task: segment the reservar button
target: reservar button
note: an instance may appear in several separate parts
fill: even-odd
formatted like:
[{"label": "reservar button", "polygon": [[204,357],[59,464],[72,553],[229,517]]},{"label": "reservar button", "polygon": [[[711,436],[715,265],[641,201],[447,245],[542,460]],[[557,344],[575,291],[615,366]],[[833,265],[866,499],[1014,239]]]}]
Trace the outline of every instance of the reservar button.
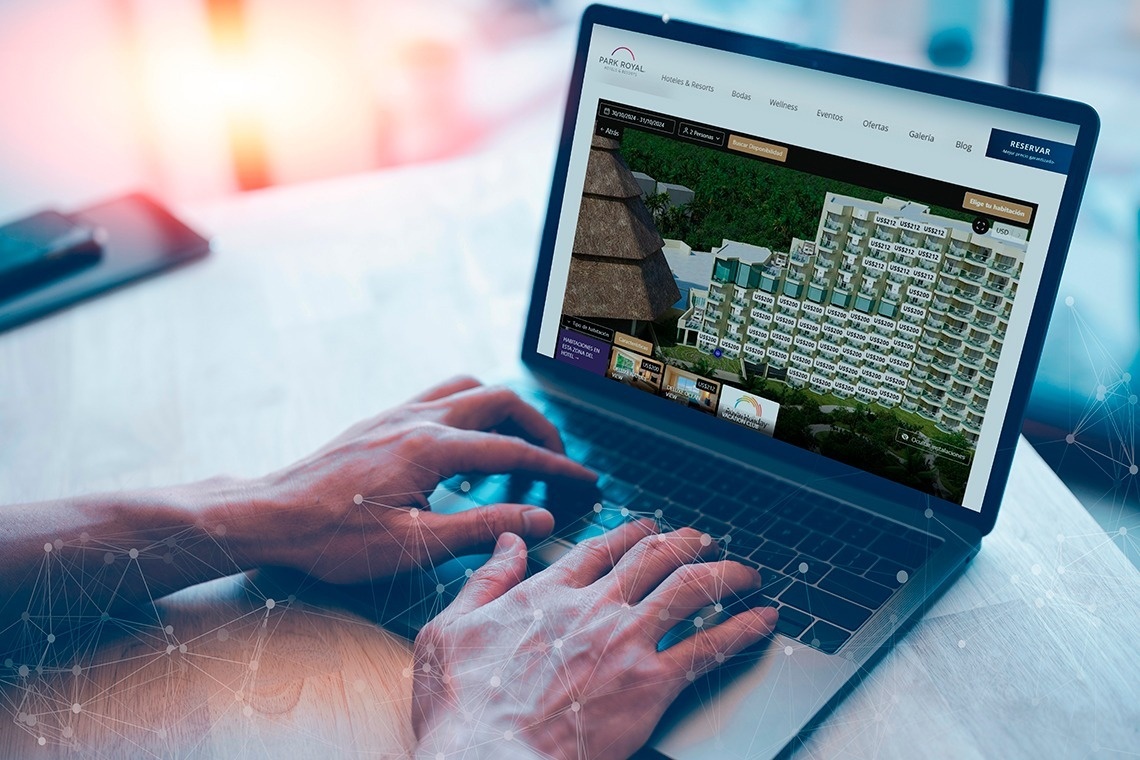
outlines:
[{"label": "reservar button", "polygon": [[787,156],[787,147],[733,135],[729,135],[728,148],[735,151],[742,152],[785,163]]}]

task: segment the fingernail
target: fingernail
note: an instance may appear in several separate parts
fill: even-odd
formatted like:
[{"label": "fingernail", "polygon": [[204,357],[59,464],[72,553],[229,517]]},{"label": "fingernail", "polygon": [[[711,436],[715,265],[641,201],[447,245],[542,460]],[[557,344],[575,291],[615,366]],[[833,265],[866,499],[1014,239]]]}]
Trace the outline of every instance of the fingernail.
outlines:
[{"label": "fingernail", "polygon": [[552,514],[548,511],[544,509],[534,507],[524,510],[522,513],[523,524],[527,535],[534,536],[545,536],[552,532],[555,520]]},{"label": "fingernail", "polygon": [[761,608],[761,614],[765,622],[770,626],[775,626],[779,616],[778,608],[772,607],[767,607],[765,608]]},{"label": "fingernail", "polygon": [[754,580],[753,584],[755,588],[761,588],[764,582],[762,576],[758,570],[754,572],[756,572],[756,576]]}]

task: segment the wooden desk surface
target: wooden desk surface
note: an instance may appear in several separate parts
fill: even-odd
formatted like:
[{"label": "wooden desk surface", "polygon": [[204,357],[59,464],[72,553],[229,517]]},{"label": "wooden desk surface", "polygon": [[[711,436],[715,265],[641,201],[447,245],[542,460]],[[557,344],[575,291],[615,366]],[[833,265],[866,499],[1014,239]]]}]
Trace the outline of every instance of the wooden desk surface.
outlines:
[{"label": "wooden desk surface", "polygon": [[[348,425],[458,371],[496,377],[514,365],[551,158],[550,147],[536,140],[459,161],[270,192],[185,210],[187,218],[215,236],[210,260],[0,337],[0,501],[16,501],[190,480],[218,473],[261,474],[306,453]],[[1139,575],[1113,544],[1136,536],[1107,537],[1027,444],[1021,443],[999,525],[965,575],[798,749],[801,757],[1114,757],[1140,753]],[[228,578],[188,590],[160,603],[165,637],[146,629],[112,640],[65,672],[17,680],[11,668],[0,669],[0,757],[313,757],[397,757],[409,739],[407,646],[318,591],[297,589],[295,580],[262,576]],[[269,596],[286,601],[267,611]]]}]

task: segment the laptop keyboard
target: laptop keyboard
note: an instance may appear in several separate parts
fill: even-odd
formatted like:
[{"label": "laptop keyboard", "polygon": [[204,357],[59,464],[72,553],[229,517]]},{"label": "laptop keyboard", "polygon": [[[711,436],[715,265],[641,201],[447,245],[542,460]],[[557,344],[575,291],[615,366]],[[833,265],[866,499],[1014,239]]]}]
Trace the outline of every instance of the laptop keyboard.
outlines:
[{"label": "laptop keyboard", "polygon": [[[834,653],[908,580],[942,542],[930,535],[842,503],[822,500],[820,495],[676,442],[578,406],[544,396],[537,400],[563,433],[568,455],[603,473],[598,484],[602,498],[591,517],[596,534],[641,517],[652,517],[669,530],[689,526],[718,539],[728,558],[759,568],[764,584],[760,592],[779,608],[778,632],[829,654]],[[590,536],[588,529],[578,539]]]}]

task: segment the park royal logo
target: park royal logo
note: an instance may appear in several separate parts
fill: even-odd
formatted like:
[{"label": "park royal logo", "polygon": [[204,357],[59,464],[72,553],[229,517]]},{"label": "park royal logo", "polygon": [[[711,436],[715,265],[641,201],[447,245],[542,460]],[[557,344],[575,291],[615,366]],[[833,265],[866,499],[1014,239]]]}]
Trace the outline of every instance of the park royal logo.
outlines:
[{"label": "park royal logo", "polygon": [[645,72],[643,65],[637,62],[635,54],[631,48],[624,46],[619,46],[608,55],[600,55],[598,61],[607,71],[618,73],[629,76],[636,76]]}]

